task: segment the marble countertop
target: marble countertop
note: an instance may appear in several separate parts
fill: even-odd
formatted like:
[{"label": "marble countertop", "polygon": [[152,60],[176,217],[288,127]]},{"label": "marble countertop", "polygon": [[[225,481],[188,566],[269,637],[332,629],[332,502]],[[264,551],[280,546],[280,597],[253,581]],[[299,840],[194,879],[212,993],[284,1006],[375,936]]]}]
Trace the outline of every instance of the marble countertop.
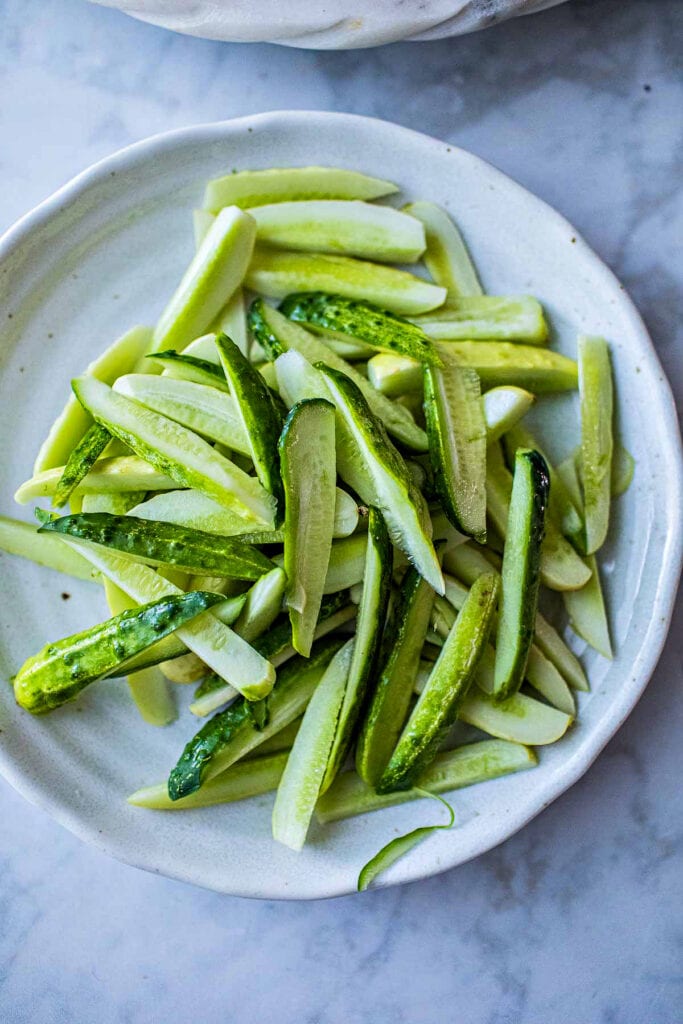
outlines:
[{"label": "marble countertop", "polygon": [[[0,1020],[9,1024],[97,1021],[101,1024],[182,1024],[192,1018],[209,1021],[407,1024],[456,1020],[462,1024],[679,1024],[683,1002],[683,804],[680,799],[683,659],[683,606],[679,603],[666,651],[643,700],[585,778],[518,835],[496,850],[446,875],[398,889],[314,904],[253,902],[221,897],[121,866],[83,845],[0,782]],[[469,37],[430,44],[405,44],[360,52],[320,53],[212,43],[172,35],[79,0],[0,0],[0,230],[89,163],[124,145],[164,129],[275,108],[325,108],[377,115],[449,140],[482,155],[555,206],[572,221],[631,291],[651,330],[681,409],[683,402],[683,335],[680,322],[681,285],[683,98],[680,52],[683,12],[677,0],[582,0]]]}]

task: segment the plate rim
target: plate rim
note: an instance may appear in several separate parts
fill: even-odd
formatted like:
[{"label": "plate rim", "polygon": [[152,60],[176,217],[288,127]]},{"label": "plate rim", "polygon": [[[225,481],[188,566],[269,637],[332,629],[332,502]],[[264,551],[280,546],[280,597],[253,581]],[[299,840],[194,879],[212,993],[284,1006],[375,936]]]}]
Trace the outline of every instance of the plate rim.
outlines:
[{"label": "plate rim", "polygon": [[[447,852],[425,870],[418,858],[408,858],[379,888],[432,877],[486,853],[518,832],[582,777],[634,708],[653,674],[667,638],[674,609],[683,559],[683,449],[674,397],[655,348],[637,308],[616,276],[567,220],[555,208],[485,160],[460,147],[386,120],[341,112],[296,110],[269,112],[189,126],[155,134],[112,153],[80,172],[23,216],[0,237],[0,265],[29,240],[30,235],[67,210],[73,201],[116,171],[127,169],[187,141],[216,142],[232,132],[307,124],[314,118],[337,121],[341,128],[361,127],[410,139],[422,145],[449,151],[479,167],[488,180],[517,192],[521,198],[531,199],[555,227],[571,232],[578,250],[607,285],[620,291],[623,315],[627,318],[650,372],[658,376],[658,405],[668,444],[663,452],[668,462],[668,484],[663,504],[667,526],[663,555],[649,622],[633,668],[614,700],[610,714],[595,726],[586,741],[520,808],[515,809],[468,851],[449,857]],[[347,887],[310,895],[298,887],[266,885],[257,893],[234,883],[219,888],[203,881],[189,866],[174,870],[157,866],[151,854],[127,848],[125,838],[109,836],[82,821],[66,800],[23,773],[0,745],[0,773],[18,793],[86,843],[124,863],[211,890],[244,897],[287,900],[331,898],[353,892]]]}]

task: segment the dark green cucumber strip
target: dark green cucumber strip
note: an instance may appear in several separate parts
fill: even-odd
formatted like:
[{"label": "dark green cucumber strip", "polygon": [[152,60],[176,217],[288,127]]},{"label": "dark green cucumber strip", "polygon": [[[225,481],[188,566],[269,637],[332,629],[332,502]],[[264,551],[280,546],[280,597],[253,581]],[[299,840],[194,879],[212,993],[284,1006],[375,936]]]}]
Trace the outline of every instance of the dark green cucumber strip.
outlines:
[{"label": "dark green cucumber strip", "polygon": [[423,330],[402,317],[385,311],[370,303],[318,292],[291,294],[280,305],[280,311],[292,321],[345,334],[368,344],[375,348],[408,356],[426,364],[440,365],[439,355]]},{"label": "dark green cucumber strip", "polygon": [[425,432],[417,425],[409,412],[378,392],[350,363],[335,354],[323,342],[299,325],[292,322],[276,310],[266,305],[261,298],[251,304],[248,316],[249,326],[255,338],[266,350],[272,360],[292,348],[313,364],[320,362],[345,374],[353,381],[362,392],[373,413],[382,421],[388,431],[403,444],[416,451],[428,451],[428,442]]},{"label": "dark green cucumber strip", "polygon": [[224,372],[220,366],[204,359],[170,350],[150,355],[149,359],[153,362],[157,362],[174,374],[181,374],[183,379],[213,387],[226,392],[230,391]]},{"label": "dark green cucumber strip", "polygon": [[112,435],[107,428],[95,422],[70,454],[56,489],[52,502],[54,507],[59,508],[65,505],[74,491],[91,470],[112,439]]},{"label": "dark green cucumber strip", "polygon": [[243,354],[237,345],[223,333],[215,339],[224,372],[248,439],[257,476],[263,487],[277,500],[276,526],[282,518],[284,497],[278,454],[278,441],[282,427],[282,419],[262,376]]},{"label": "dark green cucumber strip", "polygon": [[423,691],[402,733],[387,765],[377,785],[377,792],[383,793],[410,788],[434,757],[453,723],[473,681],[480,660],[486,646],[498,599],[499,583],[495,573],[488,573],[479,577],[473,585],[452,629]]},{"label": "dark green cucumber strip", "polygon": [[223,599],[220,595],[195,591],[190,593],[158,600],[134,610],[124,612],[101,624],[46,646],[34,656],[27,660],[14,678],[14,694],[18,705],[35,714],[47,712],[74,698],[87,686],[124,667],[134,657]]},{"label": "dark green cucumber strip", "polygon": [[168,792],[171,800],[176,800],[197,791],[205,781],[214,778],[231,765],[301,715],[325,669],[335,654],[344,644],[345,638],[331,636],[324,639],[314,645],[309,659],[295,657],[279,670],[273,689],[268,697],[268,722],[261,731],[255,727],[252,713],[246,700],[239,698],[225,710],[212,717],[186,746],[178,762],[169,775]]},{"label": "dark green cucumber strip", "polygon": [[434,591],[415,569],[409,569],[401,586],[399,603],[384,646],[384,663],[378,675],[361,728],[356,749],[356,770],[369,785],[376,786],[387,765],[404,725],[418,670],[420,657],[429,625],[434,598]]},{"label": "dark green cucumber strip", "polygon": [[368,539],[362,592],[356,622],[355,644],[348,678],[334,738],[320,790],[323,794],[331,784],[341,768],[350,750],[354,732],[364,705],[366,694],[374,673],[385,626],[392,578],[392,547],[382,515],[377,509],[370,508],[368,520]]},{"label": "dark green cucumber strip", "polygon": [[40,531],[67,535],[89,543],[117,550],[136,561],[157,566],[169,566],[189,573],[229,577],[237,579],[256,580],[274,568],[273,563],[258,550],[239,539],[224,537],[187,527],[142,519],[129,515],[121,516],[105,513],[83,513],[63,517],[46,522]]},{"label": "dark green cucumber strip", "polygon": [[285,497],[284,548],[284,566],[288,581],[286,598],[292,627],[293,646],[301,654],[308,657],[321,604],[332,546],[336,484],[335,417],[334,405],[322,399],[309,399],[295,405],[287,417],[279,443],[279,448]]},{"label": "dark green cucumber strip", "polygon": [[497,700],[503,701],[517,692],[524,678],[528,658],[534,635],[540,577],[541,550],[544,534],[550,484],[547,465],[543,457],[535,450],[517,449],[502,569],[501,609],[497,632],[494,695]]},{"label": "dark green cucumber strip", "polygon": [[443,507],[452,523],[457,529],[481,542],[486,540],[486,460],[487,432],[479,378],[475,370],[459,365],[445,346],[441,346],[442,367],[425,366],[424,371],[424,407],[435,485]]},{"label": "dark green cucumber strip", "polygon": [[[325,378],[331,397],[353,444],[338,450],[338,466],[340,474],[359,494],[367,505],[379,508],[383,515],[392,541],[402,551],[437,592],[443,593],[443,583],[440,566],[431,541],[431,524],[427,507],[422,496],[414,484],[404,459],[393,446],[356,385],[342,373],[323,364],[318,364],[317,368]],[[354,443],[356,448],[348,458],[347,453]]]},{"label": "dark green cucumber strip", "polygon": [[[455,790],[533,767],[537,764],[537,758],[533,750],[524,745],[503,740],[489,739],[465,745],[437,755],[418,780],[420,788],[436,793]],[[323,824],[393,806],[420,798],[420,792],[415,789],[379,795],[354,772],[345,772],[337,778],[333,786],[320,798],[316,807],[316,817]]]}]

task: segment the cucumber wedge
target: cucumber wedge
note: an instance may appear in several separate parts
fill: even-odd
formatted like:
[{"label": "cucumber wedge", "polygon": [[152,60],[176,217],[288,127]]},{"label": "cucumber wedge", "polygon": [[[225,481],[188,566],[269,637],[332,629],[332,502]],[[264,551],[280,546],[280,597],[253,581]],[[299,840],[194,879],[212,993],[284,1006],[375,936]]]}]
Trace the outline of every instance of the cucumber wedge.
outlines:
[{"label": "cucumber wedge", "polygon": [[491,444],[517,424],[531,407],[534,401],[534,396],[529,392],[521,388],[511,386],[507,387],[496,387],[489,390],[483,395],[484,410],[487,432],[487,443]]},{"label": "cucumber wedge", "polygon": [[619,443],[615,443],[613,448],[611,478],[611,494],[612,498],[619,497],[628,490],[632,482],[635,470],[635,460],[628,450]]},{"label": "cucumber wedge", "polygon": [[[137,518],[195,528],[210,533],[228,537],[252,534],[257,526],[263,525],[258,518],[246,519],[216,502],[201,492],[194,490],[175,490],[157,495],[135,506],[129,513]],[[279,536],[274,530],[259,531],[264,538],[272,533],[274,537]]]},{"label": "cucumber wedge", "polygon": [[[275,673],[272,665],[216,616],[208,611],[178,630],[178,638],[211,669],[251,700],[259,700],[272,690]],[[102,573],[140,604],[183,593],[179,588],[149,567],[138,564],[104,549],[86,545],[72,538],[65,538],[67,543],[77,545],[77,549]]]},{"label": "cucumber wedge", "polygon": [[235,343],[224,334],[218,334],[216,343],[224,372],[229,385],[235,408],[248,443],[249,452],[255,467],[257,476],[264,489],[274,497],[277,506],[276,522],[282,518],[284,497],[278,455],[278,441],[282,427],[282,420],[262,377],[243,354]]},{"label": "cucumber wedge", "polygon": [[89,562],[58,537],[45,534],[39,534],[37,526],[6,517],[0,515],[0,551],[27,559],[35,563],[81,580],[95,581],[99,575]]},{"label": "cucumber wedge", "polygon": [[[375,416],[380,419],[389,433],[403,444],[418,451],[426,451],[428,447],[427,437],[424,431],[417,425],[409,412],[378,393],[372,385],[350,364],[328,349],[324,343],[300,326],[292,322],[260,300],[256,300],[250,308],[249,317],[250,328],[257,339],[267,350],[271,358],[276,359],[283,354],[293,350],[312,364],[321,362],[345,374],[358,386]],[[307,371],[305,377],[306,394],[300,397],[318,397],[329,398],[327,391],[319,394],[320,380]]]},{"label": "cucumber wedge", "polygon": [[424,259],[425,264],[434,281],[447,289],[449,301],[465,296],[481,296],[482,290],[475,270],[459,230],[444,210],[433,202],[419,201],[403,207],[404,212],[420,220],[425,227],[427,247]]},{"label": "cucumber wedge", "polygon": [[121,668],[133,657],[185,624],[221,600],[219,595],[200,592],[161,598],[133,611],[125,611],[104,623],[46,646],[23,665],[13,680],[15,699],[19,705],[34,714],[45,713],[76,697],[85,687]]},{"label": "cucumber wedge", "polygon": [[[541,613],[537,612],[534,628],[534,643],[572,688],[584,691],[589,689],[587,678],[579,660],[567,646],[555,628],[545,619]],[[470,586],[481,573],[491,571],[491,562],[471,544],[467,543],[450,549],[444,553],[444,566],[448,572],[453,573],[457,579]],[[449,587],[450,578],[446,577],[446,596],[451,599]]]},{"label": "cucumber wedge", "polygon": [[305,200],[262,205],[250,211],[257,225],[258,242],[292,250],[355,256],[385,262],[412,263],[418,261],[425,248],[425,232],[420,221],[388,206],[373,205],[360,201],[336,200]]},{"label": "cucumber wedge", "polygon": [[613,387],[609,348],[604,338],[581,336],[578,343],[579,367],[579,385],[581,408],[581,453],[586,543],[586,554],[592,554],[602,546],[606,537],[609,524],[611,491],[611,480],[613,445]]},{"label": "cucumber wedge", "polygon": [[[100,459],[75,490],[74,495],[115,493],[147,491],[165,491],[177,488],[177,483],[167,475],[137,456],[124,456]],[[52,497],[55,493],[65,467],[56,467],[37,474],[20,486],[14,497],[16,502],[23,505],[37,498]]]},{"label": "cucumber wedge", "polygon": [[302,849],[319,794],[333,742],[338,718],[343,700],[353,652],[353,640],[349,640],[334,656],[310,699],[287,762],[277,793],[273,810],[272,825],[274,839],[295,850]]},{"label": "cucumber wedge", "polygon": [[156,353],[149,357],[149,361],[162,367],[165,380],[171,378],[201,384],[228,393],[229,387],[223,371],[218,362],[212,362],[208,357],[210,350],[216,353],[216,360],[219,359],[215,344],[216,333],[210,333],[194,341],[181,353],[172,350]]},{"label": "cucumber wedge", "polygon": [[183,572],[249,580],[256,580],[273,569],[273,562],[255,548],[233,538],[223,537],[188,527],[136,518],[132,515],[117,515],[106,513],[86,513],[62,517],[45,522],[40,531],[70,536],[86,543],[113,549],[142,564],[176,568]]},{"label": "cucumber wedge", "polygon": [[[37,456],[33,469],[34,475],[65,464],[72,451],[85,435],[93,421],[74,396],[71,394],[64,409],[53,425]],[[117,340],[86,368],[83,375],[92,376],[110,385],[122,374],[133,372],[151,347],[153,333],[151,328],[137,326]]]},{"label": "cucumber wedge", "polygon": [[366,566],[368,539],[366,534],[359,534],[339,540],[332,544],[324,581],[323,594],[328,595],[350,588],[358,584],[363,580]]},{"label": "cucumber wedge", "polygon": [[199,790],[204,783],[214,778],[301,715],[330,661],[345,641],[338,637],[327,637],[315,645],[308,660],[296,657],[278,671],[277,681],[268,699],[268,720],[261,730],[257,729],[247,701],[240,698],[232,705],[209,720],[189,742],[169,776],[168,791],[171,800],[177,800]]},{"label": "cucumber wedge", "polygon": [[424,371],[424,406],[435,485],[443,507],[453,525],[462,532],[482,542],[486,540],[486,458],[487,432],[479,380],[476,372],[457,363],[444,346],[439,351],[443,367],[425,366]]},{"label": "cucumber wedge", "polygon": [[204,209],[216,213],[225,206],[234,205],[247,208],[285,201],[335,199],[354,200],[370,200],[395,193],[399,190],[393,183],[341,168],[312,166],[291,168],[275,168],[235,172],[208,182],[204,198]]},{"label": "cucumber wedge", "polygon": [[477,688],[470,692],[461,706],[458,715],[459,720],[476,727],[494,737],[532,746],[547,745],[555,742],[563,736],[573,721],[573,717],[548,705],[519,693],[499,703],[495,696],[487,694]]},{"label": "cucumber wedge", "polygon": [[242,283],[253,253],[256,230],[254,219],[234,206],[222,210],[216,217],[171,299],[160,317],[154,332],[153,349],[159,351],[170,349],[181,350],[204,331]]},{"label": "cucumber wedge", "polygon": [[70,454],[54,494],[53,506],[59,508],[66,504],[81,481],[86,477],[108,445],[112,438],[108,429],[95,422]]},{"label": "cucumber wedge", "polygon": [[411,274],[385,265],[340,256],[318,255],[256,247],[245,281],[247,287],[269,297],[281,299],[294,292],[319,291],[373,303],[382,308],[401,315],[417,315],[441,306],[446,296],[445,290]]},{"label": "cucumber wedge", "polygon": [[284,565],[288,580],[287,598],[294,648],[305,657],[309,655],[320,608],[332,544],[334,521],[336,467],[335,456],[335,420],[334,407],[320,398],[297,404],[287,418],[279,445],[285,497],[285,520]]},{"label": "cucumber wedge", "polygon": [[496,654],[494,696],[501,702],[517,692],[526,673],[528,658],[533,639],[537,610],[541,555],[550,485],[546,461],[536,450],[517,449],[502,568],[501,609],[496,638]]},{"label": "cucumber wedge", "polygon": [[320,292],[291,294],[281,303],[280,311],[290,319],[307,327],[321,328],[345,335],[379,349],[410,357],[427,364],[440,365],[439,355],[422,329],[404,319],[370,304]]},{"label": "cucumber wedge", "polygon": [[256,517],[267,525],[272,525],[274,513],[274,500],[257,481],[219,454],[205,441],[185,428],[134,401],[119,394],[92,378],[82,378],[73,382],[73,388],[79,399],[95,419],[132,448],[135,453],[175,480],[178,485],[197,489],[246,518]]},{"label": "cucumber wedge", "polygon": [[[358,492],[366,503],[379,508],[383,515],[393,543],[404,552],[421,574],[439,594],[444,592],[440,566],[429,536],[430,524],[424,500],[413,484],[404,460],[392,445],[355,384],[342,373],[320,363],[317,367],[325,378],[333,401],[348,433],[356,447],[356,457],[361,467],[360,471],[346,459],[339,466],[340,475]],[[372,487],[367,487],[369,477]]]},{"label": "cucumber wedge", "polygon": [[399,602],[384,650],[384,662],[376,681],[359,735],[356,750],[356,769],[361,778],[373,787],[377,785],[388,763],[404,725],[417,674],[422,649],[430,622],[435,592],[413,568],[407,572],[401,587]]},{"label": "cucumber wedge", "polygon": [[[503,342],[454,341],[448,343],[453,356],[463,365],[472,367],[480,375],[483,388],[512,385],[524,388],[538,394],[575,390],[578,385],[578,368],[574,361],[558,353],[542,347]],[[421,386],[421,371],[417,364],[402,357],[380,353],[368,362],[368,378],[374,386],[384,394],[393,395],[419,390]]]},{"label": "cucumber wedge", "polygon": [[[534,751],[523,745],[501,740],[482,740],[437,755],[421,776],[419,782],[420,789],[435,793],[447,792],[490,780],[533,767],[538,763]],[[331,788],[320,798],[316,807],[316,818],[324,824],[421,798],[419,791],[414,789],[379,795],[354,772],[346,772],[339,776]]]},{"label": "cucumber wedge", "polygon": [[271,626],[277,617],[282,607],[286,588],[286,574],[281,568],[275,567],[256,581],[247,594],[245,604],[235,624],[235,631],[249,642],[253,642]]},{"label": "cucumber wedge", "polygon": [[495,573],[486,573],[476,580],[450,633],[424,689],[402,733],[377,786],[378,793],[409,789],[432,760],[457,717],[458,710],[468,693],[487,642],[498,599],[499,583]]},{"label": "cucumber wedge", "polygon": [[211,386],[166,376],[136,375],[119,378],[114,387],[114,391],[134,400],[209,440],[216,441],[242,454],[251,455],[249,440],[233,398],[223,391]]},{"label": "cucumber wedge", "polygon": [[275,790],[279,783],[287,761],[288,751],[280,751],[261,757],[255,757],[231,767],[216,778],[206,783],[196,792],[174,801],[169,798],[167,782],[141,788],[126,798],[129,804],[146,809],[166,811],[185,810],[235,802]]},{"label": "cucumber wedge", "polygon": [[548,328],[540,302],[529,296],[480,296],[462,297],[428,314],[418,317],[414,320],[430,338],[448,341],[464,340],[513,341],[534,345],[545,345],[548,340]]},{"label": "cucumber wedge", "polygon": [[375,669],[385,625],[389,600],[392,572],[392,549],[388,533],[381,514],[372,507],[369,511],[367,548],[363,577],[363,585],[356,623],[353,654],[333,742],[321,787],[321,793],[325,792],[333,782],[344,763],[351,747],[354,732],[364,705],[365,697]]},{"label": "cucumber wedge", "polygon": [[243,290],[238,288],[226,305],[219,313],[210,326],[215,334],[225,334],[234,342],[246,357],[249,352],[249,339],[246,320],[246,311]]}]

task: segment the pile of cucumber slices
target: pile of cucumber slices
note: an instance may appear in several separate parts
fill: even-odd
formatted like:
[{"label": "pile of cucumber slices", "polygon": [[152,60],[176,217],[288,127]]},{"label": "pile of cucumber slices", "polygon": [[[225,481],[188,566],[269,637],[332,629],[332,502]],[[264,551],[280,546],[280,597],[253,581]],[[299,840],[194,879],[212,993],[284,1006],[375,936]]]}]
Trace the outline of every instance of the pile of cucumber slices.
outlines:
[{"label": "pile of cucumber slices", "polygon": [[[21,667],[12,681],[17,703],[31,713],[49,713],[100,679],[125,676],[143,719],[160,726],[176,718],[177,684],[193,684],[188,711],[204,720],[163,783],[138,790],[128,800],[139,807],[177,810],[226,803],[277,789],[272,817],[273,837],[299,851],[313,817],[328,822],[489,780],[537,764],[535,748],[560,740],[577,716],[575,691],[588,691],[587,675],[569,645],[572,631],[608,659],[612,653],[596,555],[608,533],[611,500],[630,484],[633,460],[613,439],[613,389],[609,347],[603,338],[580,336],[575,361],[549,349],[545,311],[532,296],[485,296],[459,231],[445,211],[429,201],[397,207],[376,202],[398,192],[396,185],[348,170],[311,167],[237,172],[208,183],[203,208],[195,212],[196,254],[154,329],[135,327],[94,360],[72,384],[73,393],[38,454],[32,477],[16,493],[20,505],[49,498],[51,509],[36,509],[37,525],[0,516],[0,549],[103,587],[111,618],[74,636],[49,643]],[[544,394],[579,389],[577,449],[555,466],[523,419]],[[431,830],[424,828],[393,842],[361,873],[361,887]],[[557,628],[539,611],[547,590],[559,592],[565,610]]]}]

